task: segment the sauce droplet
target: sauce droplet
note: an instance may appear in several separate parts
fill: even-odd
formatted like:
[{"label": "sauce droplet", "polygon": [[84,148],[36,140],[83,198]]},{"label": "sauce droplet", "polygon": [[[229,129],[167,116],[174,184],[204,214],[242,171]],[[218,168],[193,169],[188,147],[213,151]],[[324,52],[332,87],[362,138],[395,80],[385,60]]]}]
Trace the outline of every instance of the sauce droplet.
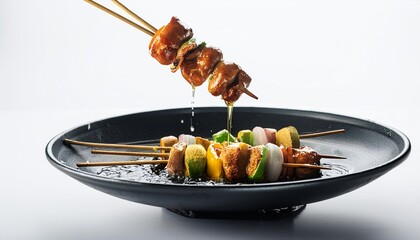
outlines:
[{"label": "sauce droplet", "polygon": [[190,127],[190,131],[193,132],[195,131],[195,129],[193,125],[194,111],[195,95],[195,88],[196,90],[195,86],[191,85],[192,87],[192,92],[191,109],[191,113],[190,124],[191,122]]},{"label": "sauce droplet", "polygon": [[[233,114],[233,110],[234,102],[225,102],[227,106],[227,126],[228,134],[231,135],[232,124]],[[228,146],[230,143],[230,137],[228,137]]]}]

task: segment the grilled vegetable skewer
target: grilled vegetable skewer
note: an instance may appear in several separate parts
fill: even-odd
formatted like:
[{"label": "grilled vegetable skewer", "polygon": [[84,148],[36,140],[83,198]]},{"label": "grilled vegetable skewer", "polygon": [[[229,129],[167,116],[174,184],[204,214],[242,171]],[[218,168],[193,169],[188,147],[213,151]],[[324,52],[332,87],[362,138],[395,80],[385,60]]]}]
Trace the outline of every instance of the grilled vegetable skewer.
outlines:
[{"label": "grilled vegetable skewer", "polygon": [[[238,143],[227,145],[215,142],[211,143],[206,151],[205,146],[198,144],[192,144],[188,145],[184,142],[177,142],[171,148],[170,153],[143,152],[111,151],[105,150],[92,150],[92,153],[133,156],[142,156],[168,158],[168,160],[105,162],[78,163],[77,166],[82,167],[95,166],[118,165],[161,164],[167,164],[167,170],[170,175],[184,175],[189,177],[196,178],[204,176],[206,172],[208,177],[216,181],[223,179],[233,182],[243,181],[246,177],[250,182],[259,182],[264,181],[273,182],[278,180],[281,173],[286,176],[283,180],[304,179],[318,175],[320,169],[330,169],[320,166],[319,159],[325,156],[317,154],[314,150],[308,148],[300,149],[294,149],[288,148],[284,154],[279,147],[270,143],[266,146],[262,145],[252,147],[244,143]],[[297,170],[292,173],[290,169],[305,167],[306,171],[299,171]],[[287,152],[294,152],[298,155],[287,155]],[[307,152],[311,153],[308,159]],[[331,156],[337,159],[338,156]],[[289,161],[296,158],[298,160]],[[285,161],[282,159],[290,159]]]},{"label": "grilled vegetable skewer", "polygon": [[[269,143],[268,146],[261,145],[252,147],[244,143],[238,143],[225,146],[219,143],[212,143],[206,151],[202,145],[196,144],[188,145],[183,142],[178,142],[172,146],[170,153],[108,151],[104,150],[100,151],[94,150],[91,153],[133,156],[145,156],[168,157],[168,160],[150,160],[128,161],[98,162],[85,162],[77,163],[78,168],[79,167],[121,165],[159,164],[167,164],[167,170],[170,175],[185,175],[194,178],[202,177],[207,171],[207,176],[215,181],[219,181],[223,178],[233,182],[242,181],[246,178],[252,182],[259,182],[263,181],[274,182],[278,180],[281,172],[288,177],[282,180],[307,179],[306,175],[314,176],[322,169],[329,169],[331,168],[321,166],[319,160],[323,155],[317,154],[314,150],[307,147],[300,149],[287,149],[294,153],[292,156],[287,156],[287,153],[283,153],[278,146]],[[294,174],[286,173],[290,169],[296,169]],[[298,171],[299,167],[307,171]],[[298,160],[290,161],[291,158]],[[289,161],[284,161],[283,159],[289,159]],[[309,157],[306,153],[310,153]]]},{"label": "grilled vegetable skewer", "polygon": [[[138,146],[134,145],[93,143],[64,139],[65,143],[85,146],[152,150],[156,152],[134,152],[92,149],[92,154],[102,154],[157,157],[169,160],[165,162],[149,162],[129,161],[133,164],[140,164],[167,163],[168,173],[172,175],[184,175],[196,178],[206,175],[211,179],[218,181],[225,179],[232,182],[247,179],[254,182],[266,181],[271,182],[275,181],[312,178],[320,174],[319,169],[328,169],[320,165],[320,158],[330,158],[343,159],[339,156],[321,155],[308,147],[300,148],[292,148],[283,144],[277,145],[273,144],[279,138],[273,137],[284,131],[295,134],[289,138],[300,138],[295,127],[289,126],[278,131],[268,128],[255,127],[253,131],[243,130],[238,133],[238,140],[225,129],[212,135],[213,141],[207,139],[186,134],[181,134],[178,138],[174,136],[168,136],[160,138],[160,146]],[[328,134],[343,132],[344,129],[304,135],[305,137],[312,136],[322,136]],[[254,134],[259,138],[260,143],[255,147]],[[95,163],[91,166],[106,165],[109,163]],[[87,162],[77,166],[90,166]],[[111,165],[118,165],[118,162],[112,162]],[[295,168],[306,168],[301,171]],[[162,152],[157,153],[158,149]],[[130,164],[126,162],[121,164]]]}]

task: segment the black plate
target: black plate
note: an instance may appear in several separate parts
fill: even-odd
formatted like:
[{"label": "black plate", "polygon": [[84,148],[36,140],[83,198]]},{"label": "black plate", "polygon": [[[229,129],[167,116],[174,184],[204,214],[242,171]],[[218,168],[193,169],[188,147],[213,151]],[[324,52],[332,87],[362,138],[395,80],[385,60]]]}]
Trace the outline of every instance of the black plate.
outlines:
[{"label": "black plate", "polygon": [[[164,183],[156,182],[152,179],[140,180],[123,176],[134,169],[123,170],[122,176],[118,176],[118,168],[114,174],[98,174],[102,168],[77,168],[76,163],[80,161],[106,161],[126,158],[128,157],[118,157],[91,155],[88,148],[64,145],[62,139],[68,138],[76,140],[109,143],[129,143],[153,140],[168,135],[177,135],[183,133],[190,133],[191,119],[191,108],[146,112],[106,119],[78,127],[58,135],[51,140],[46,147],[47,157],[51,164],[66,174],[96,189],[120,198],[140,203],[172,209],[210,212],[245,211],[254,211],[264,209],[277,209],[320,201],[340,195],[356,189],[379,177],[398,165],[408,157],[410,150],[410,143],[407,137],[397,130],[374,122],[334,114],[306,111],[279,109],[238,107],[234,109],[233,132],[243,129],[251,129],[255,126],[269,127],[279,129],[284,126],[293,125],[302,133],[321,131],[344,128],[347,133],[302,140],[302,145],[309,145],[321,153],[347,156],[347,160],[321,160],[325,164],[331,164],[334,170],[322,172],[325,176],[315,179],[287,182],[251,184],[183,184],[168,182]],[[208,137],[216,131],[226,128],[226,108],[198,108],[192,121],[195,129],[194,135]]]}]

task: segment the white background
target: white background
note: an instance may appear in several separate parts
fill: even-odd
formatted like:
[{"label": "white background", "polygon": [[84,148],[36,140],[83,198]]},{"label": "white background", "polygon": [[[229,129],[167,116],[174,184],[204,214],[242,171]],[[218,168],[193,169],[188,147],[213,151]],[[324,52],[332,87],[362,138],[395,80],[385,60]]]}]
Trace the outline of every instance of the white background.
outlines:
[{"label": "white background", "polygon": [[[419,155],[416,147],[420,139],[419,117],[420,43],[420,1],[238,1],[143,1],[125,0],[125,4],[157,28],[165,24],[175,15],[192,28],[197,39],[218,47],[223,51],[225,60],[236,62],[253,78],[250,89],[261,98],[257,100],[244,96],[237,102],[237,106],[258,106],[323,111],[368,119],[394,127],[407,134],[413,145],[412,153],[406,162],[376,181],[358,190],[331,200],[309,205],[297,219],[272,222],[191,220],[178,217],[158,208],[140,205],[114,198],[79,184],[50,166],[44,155],[44,148],[48,140],[63,130],[92,121],[122,114],[168,108],[190,107],[191,89],[179,73],[174,74],[149,56],[148,51],[149,36],[82,1],[22,0],[1,0],[0,5],[0,145],[3,154],[0,187],[0,238],[13,239],[137,238],[142,234],[159,238],[170,237],[172,232],[184,234],[183,238],[210,237],[209,232],[218,238],[238,236],[244,239],[262,235],[276,237],[283,236],[331,238],[348,237],[366,239],[414,239],[420,232],[416,224],[420,216],[418,191],[420,178],[417,172]],[[197,89],[195,106],[223,106],[223,102],[208,93],[205,85]],[[118,11],[110,1],[99,2]]]}]

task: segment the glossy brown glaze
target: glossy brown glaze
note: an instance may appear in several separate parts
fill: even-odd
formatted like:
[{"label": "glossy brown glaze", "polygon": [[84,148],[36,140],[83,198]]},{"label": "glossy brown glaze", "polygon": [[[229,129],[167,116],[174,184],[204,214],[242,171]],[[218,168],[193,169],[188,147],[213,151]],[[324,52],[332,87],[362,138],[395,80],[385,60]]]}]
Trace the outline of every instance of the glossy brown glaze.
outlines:
[{"label": "glossy brown glaze", "polygon": [[172,63],[170,67],[172,72],[176,72],[179,69],[183,62],[185,58],[185,57],[189,52],[194,51],[197,47],[195,40],[191,39],[190,40],[186,42],[178,49],[176,58],[175,59]]},{"label": "glossy brown glaze", "polygon": [[229,85],[234,81],[237,75],[241,69],[237,64],[233,63],[225,63],[224,61],[220,61],[216,66],[214,70],[212,75],[209,80],[208,91],[214,96],[219,96],[223,94],[226,90]]},{"label": "glossy brown glaze", "polygon": [[193,36],[193,32],[192,29],[183,24],[177,17],[172,17],[171,21],[166,25],[159,29],[155,34],[149,44],[149,51],[152,57],[156,59],[160,63],[164,65],[168,65],[172,63],[176,58],[179,47]]},{"label": "glossy brown glaze", "polygon": [[176,72],[180,67],[182,75],[187,82],[194,87],[200,86],[209,78],[208,91],[214,96],[221,96],[226,103],[232,104],[237,101],[244,92],[254,98],[259,99],[247,89],[252,79],[235,63],[227,63],[223,61],[223,55],[220,49],[213,47],[206,47],[205,43],[198,44],[193,37],[193,33],[192,29],[186,26],[176,17],[172,17],[171,21],[156,32],[149,44],[149,51],[152,57],[160,63],[164,65],[170,65],[171,72]]},{"label": "glossy brown glaze", "polygon": [[242,70],[240,70],[235,80],[228,86],[226,90],[222,95],[222,99],[226,101],[227,102],[233,103],[233,102],[237,101],[244,91],[244,89],[248,88],[252,80],[251,77]]},{"label": "glossy brown glaze", "polygon": [[223,57],[223,55],[220,49],[212,47],[205,47],[203,48],[199,48],[195,51],[190,54],[193,56],[186,56],[181,66],[181,71],[182,75],[191,85],[195,86],[199,86],[203,84],[207,79],[213,71],[217,63],[221,61]]}]

